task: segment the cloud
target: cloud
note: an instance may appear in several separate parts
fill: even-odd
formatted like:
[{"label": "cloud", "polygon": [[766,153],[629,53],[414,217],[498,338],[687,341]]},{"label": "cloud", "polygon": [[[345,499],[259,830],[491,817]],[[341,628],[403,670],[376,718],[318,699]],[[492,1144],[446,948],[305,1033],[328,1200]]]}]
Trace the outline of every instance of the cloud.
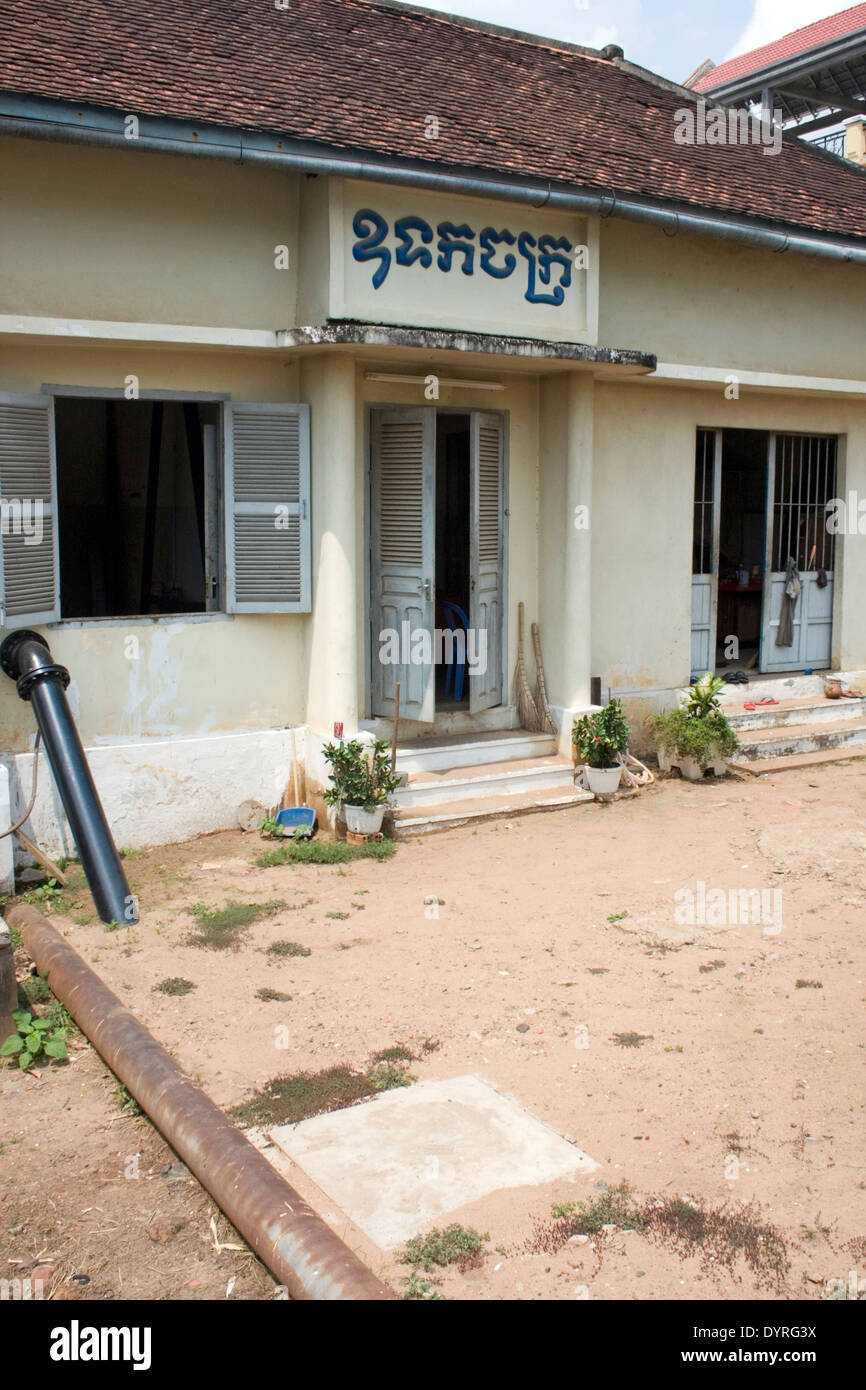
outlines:
[{"label": "cloud", "polygon": [[751,17],[741,35],[726,54],[723,61],[763,46],[793,31],[846,8],[848,0],[755,0]]}]

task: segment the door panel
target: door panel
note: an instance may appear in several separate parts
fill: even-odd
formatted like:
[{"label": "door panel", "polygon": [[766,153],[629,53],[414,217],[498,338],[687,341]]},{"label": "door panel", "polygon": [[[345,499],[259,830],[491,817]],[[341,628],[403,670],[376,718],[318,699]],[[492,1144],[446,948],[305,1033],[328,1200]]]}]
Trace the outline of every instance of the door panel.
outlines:
[{"label": "door panel", "polygon": [[432,722],[435,698],[433,644],[435,549],[435,410],[431,407],[373,411],[371,435],[371,648],[373,715],[394,717],[396,682],[401,682],[400,718]]},{"label": "door panel", "polygon": [[[831,666],[835,536],[827,528],[826,504],[836,496],[837,440],[832,436],[770,435],[767,498],[767,532],[760,667],[762,672],[826,669]],[[795,560],[802,587],[793,612],[793,635],[791,644],[781,648],[776,643],[784,593],[786,564],[789,556]],[[818,586],[820,571],[826,573],[826,586]]]},{"label": "door panel", "polygon": [[502,703],[503,622],[504,428],[504,418],[496,414],[473,412],[471,419],[470,475],[470,636],[478,663],[475,670],[469,667],[470,712],[476,712]]},{"label": "door panel", "polygon": [[693,555],[691,631],[691,674],[693,679],[715,668],[716,626],[718,587],[722,440],[722,431],[698,428],[696,441],[693,530]]},{"label": "door panel", "polygon": [[714,667],[714,658],[712,649],[714,645],[713,598],[714,583],[712,575],[692,575],[691,658],[691,673],[694,678]]}]

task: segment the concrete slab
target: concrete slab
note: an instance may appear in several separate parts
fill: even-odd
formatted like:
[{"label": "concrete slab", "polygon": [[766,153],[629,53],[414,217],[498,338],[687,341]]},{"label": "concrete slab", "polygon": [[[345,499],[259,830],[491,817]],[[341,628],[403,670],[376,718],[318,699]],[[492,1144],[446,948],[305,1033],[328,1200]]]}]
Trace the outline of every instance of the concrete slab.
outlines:
[{"label": "concrete slab", "polygon": [[270,1137],[382,1250],[398,1246],[449,1212],[499,1189],[540,1184],[598,1170],[599,1164],[513,1101],[473,1074],[450,1079],[424,1082],[386,1093],[364,1104],[270,1131]]}]

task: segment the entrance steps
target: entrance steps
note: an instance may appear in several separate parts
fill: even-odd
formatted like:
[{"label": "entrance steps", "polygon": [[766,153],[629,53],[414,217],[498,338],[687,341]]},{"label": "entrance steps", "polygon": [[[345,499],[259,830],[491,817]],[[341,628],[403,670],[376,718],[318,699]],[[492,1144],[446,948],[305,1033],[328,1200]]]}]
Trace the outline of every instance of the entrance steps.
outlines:
[{"label": "entrance steps", "polygon": [[403,785],[394,793],[393,831],[398,838],[487,819],[566,807],[594,799],[591,794],[575,788],[572,760],[558,754],[556,737],[516,730],[480,735],[470,739],[450,739],[429,743],[408,744],[398,750],[396,769],[406,777]]},{"label": "entrance steps", "polygon": [[779,689],[777,705],[745,710],[742,704],[753,697],[744,693],[746,699],[738,705],[725,701],[725,712],[742,745],[731,761],[733,767],[753,773],[787,770],[791,768],[866,756],[866,701],[847,698],[829,700],[822,694],[797,694],[783,700]]}]

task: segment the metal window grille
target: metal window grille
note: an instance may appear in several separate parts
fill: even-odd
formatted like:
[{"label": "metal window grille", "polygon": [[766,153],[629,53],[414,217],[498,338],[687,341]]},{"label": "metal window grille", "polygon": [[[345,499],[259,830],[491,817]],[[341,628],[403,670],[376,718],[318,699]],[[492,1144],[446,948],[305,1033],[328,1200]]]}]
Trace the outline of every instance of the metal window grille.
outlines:
[{"label": "metal window grille", "polygon": [[785,570],[789,556],[794,558],[798,571],[832,570],[834,561],[834,536],[827,527],[827,503],[836,496],[837,458],[837,438],[828,436],[776,435],[773,522],[773,570],[779,572]]},{"label": "metal window grille", "polygon": [[693,574],[710,574],[712,570],[713,542],[713,509],[715,457],[715,431],[699,428],[697,432],[695,464],[693,541]]}]

